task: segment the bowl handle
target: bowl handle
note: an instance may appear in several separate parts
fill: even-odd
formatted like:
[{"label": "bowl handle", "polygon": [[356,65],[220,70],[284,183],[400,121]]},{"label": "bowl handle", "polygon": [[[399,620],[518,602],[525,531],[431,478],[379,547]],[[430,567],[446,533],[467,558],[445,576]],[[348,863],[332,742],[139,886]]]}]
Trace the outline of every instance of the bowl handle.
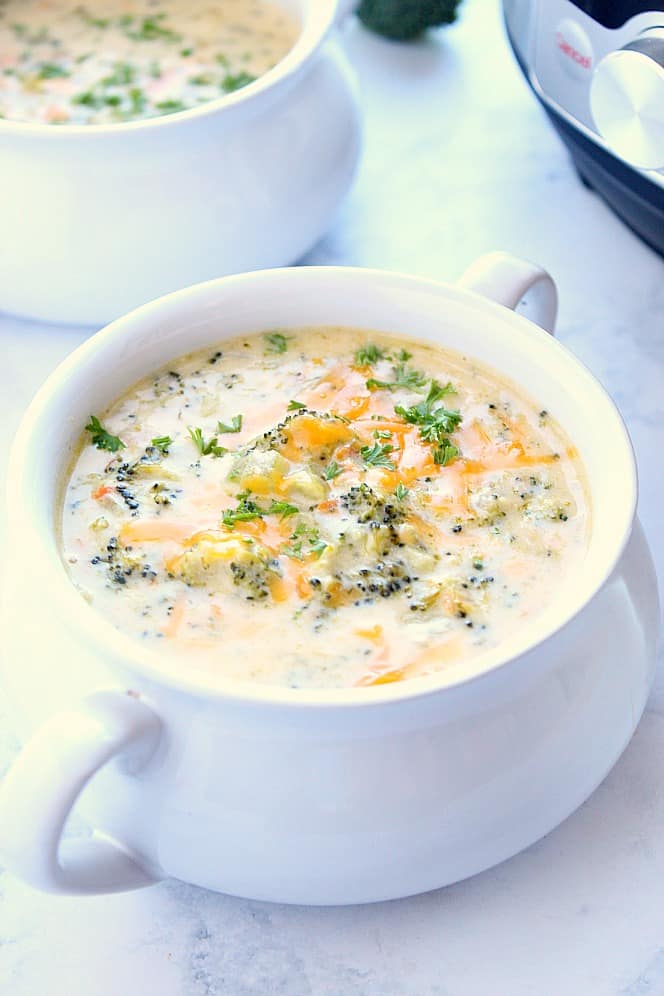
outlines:
[{"label": "bowl handle", "polygon": [[557,313],[557,289],[551,275],[545,270],[537,265],[505,252],[492,252],[478,258],[467,268],[457,282],[458,286],[478,293],[514,310],[521,304],[518,311],[553,335]]},{"label": "bowl handle", "polygon": [[9,870],[36,888],[49,892],[74,895],[107,893],[139,888],[153,884],[163,876],[112,838],[96,832],[89,838],[60,842],[66,822],[81,791],[96,772],[111,759],[121,755],[125,770],[132,774],[139,770],[154,753],[161,731],[161,722],[152,710],[134,695],[116,691],[102,691],[87,697],[75,709],[59,713],[47,720],[22,750],[0,787],[0,855]]}]

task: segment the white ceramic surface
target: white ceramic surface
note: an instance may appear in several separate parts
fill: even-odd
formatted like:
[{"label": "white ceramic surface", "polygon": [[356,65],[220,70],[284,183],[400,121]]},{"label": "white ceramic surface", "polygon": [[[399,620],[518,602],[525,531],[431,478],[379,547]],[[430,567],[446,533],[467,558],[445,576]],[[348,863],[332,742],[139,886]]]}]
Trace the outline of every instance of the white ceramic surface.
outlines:
[{"label": "white ceramic surface", "polygon": [[[421,896],[377,905],[316,909],[260,903],[200,889],[172,880],[133,893],[69,899],[37,892],[0,868],[0,979],[12,996],[146,996],[510,996],[661,996],[664,989],[664,670],[661,665],[643,719],[622,758],[591,798],[551,834],[516,857],[471,879]],[[383,43],[351,21],[343,45],[359,78],[366,123],[366,144],[357,180],[327,236],[306,259],[315,264],[350,263],[412,272],[432,278],[456,276],[472,258],[499,245],[544,263],[556,277],[562,304],[555,335],[585,362],[614,397],[628,425],[639,463],[639,514],[664,583],[664,532],[662,525],[664,426],[664,262],[634,237],[594,193],[581,186],[567,154],[524,83],[502,36],[498,0],[464,0],[459,23],[412,47]],[[4,479],[9,443],[22,414],[43,379],[91,330],[24,322],[0,316],[0,478]],[[6,770],[19,748],[12,731],[13,713],[0,689],[0,769]],[[0,489],[0,555],[5,551],[4,490]],[[78,821],[69,832],[86,833]]]},{"label": "white ceramic surface", "polygon": [[[551,328],[555,319],[555,290],[547,273],[498,252],[471,266],[461,289],[378,271],[313,267],[239,275],[196,286],[146,305],[100,332],[56,370],[34,400],[17,435],[9,471],[9,545],[4,623],[6,652],[3,682],[26,736],[62,705],[68,710],[40,728],[0,787],[0,853],[6,865],[37,887],[68,894],[137,888],[165,875],[254,899],[311,904],[361,903],[401,897],[457,881],[510,856],[552,829],[589,795],[617,759],[639,720],[652,681],[659,616],[653,564],[639,528],[633,526],[637,484],[631,449],[618,412],[590,374],[543,329],[467,288],[487,288],[512,308],[531,290],[538,292],[535,315]],[[520,627],[507,642],[477,658],[478,675],[453,684],[436,676],[371,689],[295,690],[224,681],[164,659],[108,625],[75,591],[58,556],[57,490],[90,409],[103,409],[125,386],[181,353],[253,330],[322,324],[357,326],[406,334],[463,350],[526,386],[573,437],[588,473],[593,509],[591,537],[583,570],[534,621]],[[81,808],[96,834],[59,856],[60,839],[70,812],[82,789]],[[42,663],[47,652],[56,663],[47,696]],[[39,597],[41,626],[34,628],[32,591]],[[247,647],[247,654],[270,652],[258,642]]]},{"label": "white ceramic surface", "polygon": [[304,25],[298,42],[282,62],[249,87],[182,113],[110,126],[46,126],[0,120],[0,304],[6,311],[50,321],[86,324],[105,322],[152,298],[190,284],[229,273],[293,263],[321,236],[352,180],[359,154],[360,127],[354,80],[332,32],[348,5],[340,0],[282,0]]}]

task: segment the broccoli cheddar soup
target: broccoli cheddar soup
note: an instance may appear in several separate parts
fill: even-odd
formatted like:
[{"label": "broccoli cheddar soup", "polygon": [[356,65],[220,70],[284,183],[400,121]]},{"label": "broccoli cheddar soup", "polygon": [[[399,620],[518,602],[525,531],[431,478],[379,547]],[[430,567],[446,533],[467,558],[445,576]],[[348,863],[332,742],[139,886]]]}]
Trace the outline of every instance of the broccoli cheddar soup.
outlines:
[{"label": "broccoli cheddar soup", "polygon": [[295,20],[269,0],[96,0],[88,5],[71,0],[0,0],[0,117],[27,122],[58,124],[106,124],[167,114],[197,106],[248,85],[279,62],[294,45],[299,28]]},{"label": "broccoli cheddar soup", "polygon": [[582,466],[574,447],[551,416],[513,385],[474,360],[448,350],[383,334],[338,327],[273,331],[225,341],[216,348],[184,356],[136,384],[108,410],[90,414],[63,500],[63,555],[73,582],[88,601],[116,626],[185,669],[206,670],[212,676],[296,687],[370,686],[440,672],[471,674],[476,655],[500,643],[542,611],[584,559],[590,514]]}]

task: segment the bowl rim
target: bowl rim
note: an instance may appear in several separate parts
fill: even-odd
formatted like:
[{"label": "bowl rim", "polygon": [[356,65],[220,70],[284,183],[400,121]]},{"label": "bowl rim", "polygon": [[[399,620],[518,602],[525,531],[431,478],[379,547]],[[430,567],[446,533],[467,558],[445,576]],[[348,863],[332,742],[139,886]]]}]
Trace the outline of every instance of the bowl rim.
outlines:
[{"label": "bowl rim", "polygon": [[[602,589],[621,558],[633,530],[637,500],[637,474],[633,448],[624,421],[612,399],[588,367],[554,337],[516,312],[475,292],[447,283],[393,271],[343,266],[315,266],[268,269],[222,277],[178,290],[141,306],[110,323],[73,351],[47,378],[23,416],[12,447],[8,471],[7,513],[9,524],[18,517],[27,528],[22,544],[29,563],[40,563],[40,580],[79,641],[94,653],[103,645],[106,660],[119,668],[163,686],[209,700],[299,709],[369,708],[453,692],[485,682],[546,645],[571,624]],[[489,661],[472,673],[450,681],[445,672],[377,686],[314,689],[286,687],[228,678],[211,680],[205,669],[184,673],[160,662],[158,651],[143,648],[135,638],[121,632],[83,599],[68,577],[58,547],[56,509],[52,505],[48,524],[25,519],[32,481],[31,462],[36,458],[30,441],[39,431],[39,422],[67,388],[71,373],[86,366],[100,347],[136,334],[134,326],[143,324],[146,332],[183,302],[191,304],[191,326],[194,322],[196,308],[226,287],[263,280],[293,280],[340,279],[433,292],[453,301],[470,301],[489,316],[510,316],[510,322],[543,348],[553,352],[579,374],[613,419],[611,444],[621,459],[624,491],[622,523],[616,523],[615,542],[609,554],[604,553],[604,568],[573,608],[517,650],[509,653],[509,640],[475,657],[474,661]],[[45,548],[44,529],[57,550],[53,558]],[[588,474],[591,496],[596,497]]]},{"label": "bowl rim", "polygon": [[8,136],[58,139],[66,141],[85,137],[94,138],[168,129],[188,121],[199,120],[254,103],[267,92],[287,83],[309,63],[336,22],[339,0],[306,0],[306,15],[300,21],[300,29],[294,45],[276,65],[245,87],[182,111],[145,118],[105,124],[59,124],[32,122],[0,117],[0,137]]}]

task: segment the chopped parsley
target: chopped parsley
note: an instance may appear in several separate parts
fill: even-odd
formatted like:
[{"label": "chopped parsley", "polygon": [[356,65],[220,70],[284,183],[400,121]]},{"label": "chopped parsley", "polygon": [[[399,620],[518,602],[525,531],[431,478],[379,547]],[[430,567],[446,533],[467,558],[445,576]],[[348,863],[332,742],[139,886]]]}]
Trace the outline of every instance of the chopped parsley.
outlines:
[{"label": "chopped parsley", "polygon": [[237,522],[250,521],[260,518],[266,515],[279,515],[282,520],[300,512],[297,506],[285,501],[279,501],[273,500],[269,508],[261,508],[246,492],[238,495],[239,501],[236,509],[228,509],[223,512],[222,523],[229,528],[233,529]]},{"label": "chopped parsley", "polygon": [[166,114],[179,112],[187,109],[187,105],[183,101],[175,99],[168,99],[166,100],[155,103],[155,108]]},{"label": "chopped parsley", "polygon": [[135,73],[134,67],[130,63],[124,62],[115,62],[113,69],[113,73],[101,80],[102,85],[107,86],[120,86],[134,83]]},{"label": "chopped parsley", "polygon": [[432,444],[434,461],[437,465],[444,466],[460,454],[458,448],[451,443],[449,436],[458,426],[463,419],[458,409],[448,409],[443,406],[434,407],[443,397],[455,391],[450,382],[443,386],[432,379],[426,399],[416,405],[407,407],[400,405],[395,406],[395,413],[403,418],[406,422],[419,426],[420,435],[423,440]]},{"label": "chopped parsley", "polygon": [[51,63],[47,62],[42,64],[37,75],[37,79],[44,79],[65,78],[71,76],[70,72],[61,65],[57,63]]},{"label": "chopped parsley", "polygon": [[106,450],[110,452],[115,452],[126,447],[124,443],[118,436],[113,435],[106,430],[96,416],[90,414],[90,422],[85,426],[85,430],[91,434],[91,441],[99,450]]},{"label": "chopped parsley", "polygon": [[159,450],[162,454],[168,454],[170,445],[173,443],[173,439],[167,435],[166,436],[156,437],[151,440],[151,445]]},{"label": "chopped parsley", "polygon": [[99,109],[108,105],[109,98],[105,95],[97,94],[90,90],[77,94],[72,97],[72,103],[75,104],[89,107],[93,109]]},{"label": "chopped parsley", "polygon": [[389,457],[393,450],[393,446],[376,442],[372,447],[364,446],[360,449],[360,453],[366,464],[371,467],[384,467],[390,469],[395,469],[395,465]]},{"label": "chopped parsley", "polygon": [[271,505],[265,514],[272,514],[279,515],[282,520],[298,513],[299,511],[298,507],[288,502],[273,500]]},{"label": "chopped parsley", "polygon": [[[328,545],[324,540],[320,539],[319,530],[315,527],[311,527],[301,522],[296,528],[290,538],[290,542],[281,547],[281,552],[292,559],[303,560],[307,554],[313,554],[316,558],[320,557]],[[306,540],[308,547],[304,546]]]},{"label": "chopped parsley", "polygon": [[227,93],[231,93],[252,83],[256,80],[256,77],[244,71],[241,71],[236,74],[227,74],[224,78],[221,85],[223,90]]},{"label": "chopped parsley", "polygon": [[393,367],[393,380],[389,381],[383,381],[371,378],[366,381],[366,386],[369,390],[384,389],[392,391],[401,388],[415,390],[425,385],[427,378],[422,372],[408,368],[403,361]]},{"label": "chopped parsley", "polygon": [[307,406],[305,404],[295,400],[292,400],[288,402],[287,411],[294,411],[299,410],[306,409]]},{"label": "chopped parsley", "polygon": [[75,13],[89,26],[103,29],[108,27],[110,23],[110,19],[106,18],[98,18],[89,13],[85,7],[80,6],[75,9]]},{"label": "chopped parsley", "polygon": [[239,414],[232,417],[230,424],[219,421],[217,425],[217,433],[237,433],[241,431],[243,418],[243,414]]},{"label": "chopped parsley", "polygon": [[166,14],[155,14],[154,16],[143,18],[139,28],[127,31],[126,34],[129,39],[140,41],[150,41],[159,40],[176,42],[182,40],[180,35],[170,29],[165,27],[160,23],[165,18]]},{"label": "chopped parsley", "polygon": [[459,449],[448,441],[446,441],[440,445],[435,446],[433,450],[434,461],[436,465],[445,466],[459,455]]},{"label": "chopped parsley", "polygon": [[281,354],[286,352],[288,347],[288,338],[283,334],[279,332],[264,333],[264,338],[266,342],[266,347],[268,352]]},{"label": "chopped parsley", "polygon": [[137,87],[129,89],[129,95],[131,106],[131,113],[137,115],[141,114],[145,109],[147,101],[146,97],[142,89]]},{"label": "chopped parsley", "polygon": [[266,513],[253,500],[249,499],[247,495],[243,494],[239,498],[237,509],[228,509],[223,512],[222,523],[229,528],[233,529],[237,522],[251,521],[261,517]]},{"label": "chopped parsley", "polygon": [[355,353],[355,365],[362,367],[374,364],[385,357],[384,351],[374,344],[369,344],[359,348]]},{"label": "chopped parsley", "polygon": [[229,451],[224,447],[219,445],[217,436],[212,437],[206,441],[203,435],[201,428],[188,427],[188,431],[201,456],[210,455],[217,457],[221,457]]},{"label": "chopped parsley", "polygon": [[338,476],[342,472],[342,468],[338,464],[336,461],[332,460],[326,467],[324,472],[324,476],[325,480],[332,480]]},{"label": "chopped parsley", "polygon": [[409,489],[401,482],[399,482],[395,490],[395,497],[400,501],[404,500],[409,493]]}]

